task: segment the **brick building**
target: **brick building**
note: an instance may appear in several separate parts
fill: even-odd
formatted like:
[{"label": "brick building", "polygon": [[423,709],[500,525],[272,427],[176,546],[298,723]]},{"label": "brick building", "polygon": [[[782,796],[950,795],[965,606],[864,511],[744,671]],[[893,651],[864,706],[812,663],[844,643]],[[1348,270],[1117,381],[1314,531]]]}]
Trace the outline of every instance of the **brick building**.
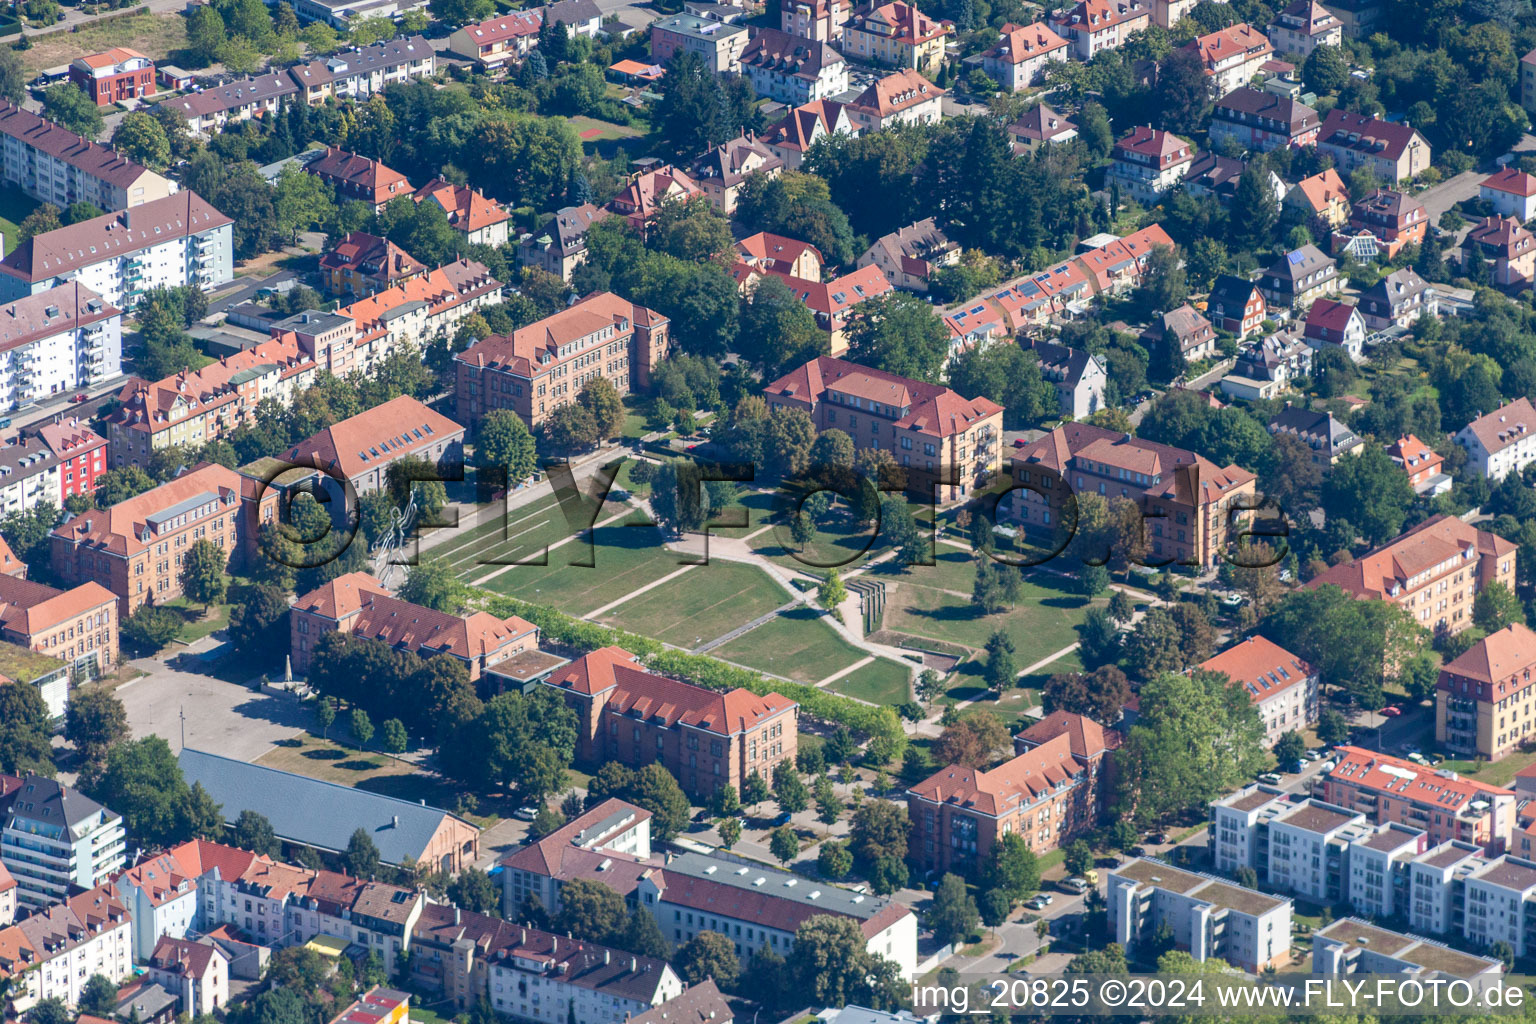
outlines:
[{"label": "brick building", "polygon": [[37,582],[7,575],[0,577],[0,639],[58,659],[68,665],[72,671],[92,676],[116,665],[119,654],[119,626],[117,601],[113,594],[98,583],[87,582],[66,591]]},{"label": "brick building", "polygon": [[155,63],[137,51],[123,47],[115,47],[106,51],[76,58],[69,65],[69,80],[83,90],[99,108],[128,100],[146,97],[154,93]]},{"label": "brick building", "polygon": [[1427,832],[1432,846],[1454,839],[1486,848],[1493,853],[1503,852],[1510,839],[1516,816],[1515,792],[1363,748],[1341,746],[1336,766],[1321,778],[1321,798],[1329,804],[1364,814],[1374,824],[1398,823]]}]

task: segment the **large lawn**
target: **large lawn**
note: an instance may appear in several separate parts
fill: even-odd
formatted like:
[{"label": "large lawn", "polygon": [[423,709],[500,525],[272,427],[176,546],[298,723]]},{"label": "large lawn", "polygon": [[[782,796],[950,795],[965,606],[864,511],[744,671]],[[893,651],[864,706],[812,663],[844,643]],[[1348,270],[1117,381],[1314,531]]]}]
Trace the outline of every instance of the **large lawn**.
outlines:
[{"label": "large lawn", "polygon": [[814,683],[854,664],[866,656],[860,650],[847,642],[813,609],[801,607],[788,612],[711,651],[712,656],[799,682]]},{"label": "large lawn", "polygon": [[1526,751],[1517,751],[1497,761],[1481,763],[1463,760],[1447,760],[1437,767],[1451,770],[1468,778],[1491,785],[1508,787],[1518,772],[1536,762],[1536,751]]},{"label": "large lawn", "polygon": [[885,548],[871,523],[858,527],[840,512],[830,512],[819,518],[817,536],[802,548],[793,541],[786,517],[778,516],[773,517],[773,528],[754,540],[754,551],[789,570],[821,576],[834,567],[845,574]]},{"label": "large lawn", "polygon": [[691,569],[682,575],[629,600],[600,617],[601,622],[690,650],[768,613],[790,600],[786,592],[762,571],[748,565],[717,560]]},{"label": "large lawn", "polygon": [[15,187],[0,188],[0,232],[3,232],[3,254],[9,254],[18,244],[19,224],[41,204]]},{"label": "large lawn", "polygon": [[982,615],[964,595],[918,583],[920,570],[915,568],[911,577],[896,575],[886,576],[887,594],[883,628],[916,636],[965,645],[974,651],[982,649],[992,632],[1001,628],[1015,642],[1015,661],[1021,669],[1079,640],[1076,630],[1090,602],[1060,589],[1053,577],[1036,576],[1024,579],[1021,597],[1012,609],[991,615]]},{"label": "large lawn", "polygon": [[[483,584],[486,589],[527,601],[551,605],[571,615],[584,616],[683,567],[680,554],[666,550],[660,533],[653,525],[634,526],[615,524],[593,530],[592,547],[584,538],[548,553],[548,565],[513,565]],[[482,577],[494,567],[482,567],[473,575]],[[591,558],[591,566],[569,564]],[[562,531],[566,524],[556,511]]]},{"label": "large lawn", "polygon": [[88,22],[75,31],[58,31],[32,37],[34,45],[20,54],[20,59],[29,77],[46,68],[67,64],[79,55],[95,53],[114,47],[130,48],[161,62],[173,51],[186,47],[186,21],[181,12],[154,13],[146,11],[136,15],[108,20],[104,23]]},{"label": "large lawn", "polygon": [[885,659],[877,659],[826,685],[826,689],[848,696],[883,705],[896,705],[912,699],[910,682],[914,669],[912,665]]}]

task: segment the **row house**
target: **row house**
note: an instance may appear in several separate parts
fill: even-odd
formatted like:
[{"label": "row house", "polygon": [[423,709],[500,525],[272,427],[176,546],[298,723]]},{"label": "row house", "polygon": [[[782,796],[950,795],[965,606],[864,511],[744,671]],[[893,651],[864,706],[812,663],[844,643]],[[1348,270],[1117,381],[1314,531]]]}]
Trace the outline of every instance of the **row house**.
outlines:
[{"label": "row house", "polygon": [[652,856],[651,833],[652,812],[610,796],[555,831],[504,855],[498,862],[502,892],[501,913],[509,920],[521,920],[525,909],[535,901],[551,915],[558,915],[562,908],[561,890],[568,881],[601,875],[605,884],[627,900],[632,900],[640,879],[649,869],[664,863]]},{"label": "row house", "polygon": [[903,69],[877,80],[847,104],[846,108],[855,127],[861,134],[901,125],[937,124],[942,118],[942,99],[948,93],[929,82],[919,71]]},{"label": "row house", "polygon": [[492,668],[526,653],[538,651],[539,629],[516,615],[503,619],[482,610],[458,616],[395,598],[383,584],[367,572],[347,573],[298,598],[290,612],[291,656],[294,672],[308,671],[314,646],[328,633],[345,632],[355,637],[375,640],[424,658],[445,655],[463,664],[472,683]]},{"label": "row house", "polygon": [[1514,592],[1517,548],[1512,542],[1447,515],[1434,516],[1392,541],[1356,559],[1331,567],[1308,582],[1307,587],[1335,585],[1356,598],[1387,600],[1403,606],[1424,629],[1455,634],[1472,626],[1472,607],[1478,592],[1491,582],[1499,582]]},{"label": "row house", "polygon": [[442,472],[453,474],[462,465],[465,428],[408,395],[401,396],[331,425],[286,450],[278,458],[280,462],[299,467],[313,467],[324,473],[322,484],[341,502],[337,477],[345,479],[358,496],[386,488],[389,467],[404,458],[420,459]]},{"label": "row house", "polygon": [[1310,307],[1317,299],[1336,294],[1342,286],[1335,260],[1325,254],[1315,246],[1309,244],[1287,253],[1265,270],[1257,281],[1258,287],[1269,307],[1281,311]]},{"label": "row house", "polygon": [[341,201],[356,200],[365,203],[377,214],[392,200],[412,195],[412,188],[404,175],[375,160],[342,150],[338,147],[328,145],[323,156],[306,164],[304,169],[336,189]]},{"label": "row house", "polygon": [[1522,396],[1505,405],[1480,416],[1457,432],[1454,440],[1468,452],[1468,467],[1493,482],[1500,482],[1508,475],[1522,473],[1525,467],[1536,460],[1536,408],[1528,397]]},{"label": "row house", "polygon": [[1141,504],[1147,527],[1150,560],[1211,567],[1223,557],[1230,533],[1248,519],[1242,510],[1256,506],[1256,476],[1234,465],[1221,468],[1192,452],[1140,439],[1088,423],[1068,423],[1011,453],[1013,489],[999,506],[1012,520],[1030,531],[1053,532],[1070,502],[1075,507],[1075,494],[1094,492],[1108,498],[1124,497]]},{"label": "row house", "polygon": [[1162,227],[1155,224],[1076,256],[1073,261],[1085,274],[1095,296],[1121,296],[1140,286],[1153,251],[1159,248],[1174,249],[1174,242]]},{"label": "row house", "polygon": [[1246,279],[1229,274],[1222,274],[1217,277],[1207,298],[1206,315],[1217,328],[1235,335],[1240,342],[1249,336],[1262,331],[1267,309],[1263,294],[1256,284]]},{"label": "row house", "polygon": [[360,231],[352,231],[320,257],[319,266],[328,293],[346,299],[358,299],[380,291],[402,285],[425,274],[427,268],[399,246],[382,237]]},{"label": "row house", "polygon": [[1301,212],[1315,228],[1331,232],[1345,226],[1351,212],[1350,200],[1347,189],[1337,170],[1329,168],[1321,172],[1303,179],[1290,189],[1284,198],[1284,206]]},{"label": "row house", "polygon": [[1319,788],[1325,802],[1364,814],[1375,825],[1395,823],[1427,832],[1432,846],[1453,840],[1485,848],[1495,854],[1507,847],[1515,824],[1515,792],[1462,777],[1446,768],[1436,769],[1360,747],[1340,746],[1336,765],[1322,776]]},{"label": "row house", "polygon": [[[0,576],[0,635],[6,642],[57,659],[67,667],[70,676],[94,677],[118,664],[120,634],[115,595],[93,581],[65,590],[15,576]],[[49,700],[49,713],[55,720],[64,717],[64,699]]]},{"label": "row house", "polygon": [[1093,287],[1078,261],[1068,260],[1016,281],[991,294],[990,301],[1002,310],[1012,331],[1016,333],[1032,326],[1042,326],[1057,318],[1069,319],[1086,311],[1094,295]]},{"label": "row house", "polygon": [[1264,637],[1255,635],[1246,638],[1200,664],[1198,670],[1222,674],[1244,689],[1257,710],[1265,728],[1266,742],[1271,746],[1288,732],[1300,733],[1319,720],[1321,677],[1317,668]]},{"label": "row house", "polygon": [[830,100],[821,100],[800,105],[789,111],[784,118],[767,128],[760,138],[783,163],[786,169],[798,169],[812,145],[821,139],[841,132],[851,135],[856,133],[844,104]]},{"label": "row house", "polygon": [[[949,238],[931,217],[913,223],[881,237],[859,257],[858,266],[876,265],[896,289],[926,294],[939,270],[958,265],[962,251],[959,243]],[[812,275],[795,275],[819,277],[819,272]]]},{"label": "row house", "polygon": [[1046,143],[1065,142],[1078,137],[1078,125],[1042,102],[1037,104],[1007,127],[1013,151],[1017,155],[1028,154]]},{"label": "row house", "polygon": [[620,761],[637,769],[649,763],[662,763],[690,796],[703,801],[727,784],[738,790],[753,773],[771,781],[778,764],[793,763],[797,747],[799,704],[774,692],[759,696],[740,688],[721,693],[646,671],[629,653],[615,646],[594,651],[556,670],[541,683],[555,690],[578,717],[577,759],[587,764]]},{"label": "row house", "polygon": [[31,774],[23,779],[4,777],[6,795],[0,801],[0,860],[18,885],[17,897],[22,908],[33,909],[59,905],[74,891],[100,886],[124,866],[125,829],[121,816],[58,781]]},{"label": "row house", "polygon": [[193,371],[185,369],[156,383],[134,377],[118,392],[118,406],[107,418],[113,468],[148,465],[153,452],[175,446],[197,447],[226,437],[240,426],[253,422],[260,403],[270,400],[288,408],[298,394],[313,383],[317,366],[313,357],[301,349],[295,339],[269,339]]},{"label": "row house", "polygon": [[648,390],[652,375],[671,352],[669,321],[657,313],[605,291],[506,336],[492,336],[478,341],[454,357],[457,385],[455,390],[458,416],[474,429],[492,409],[511,409],[533,429],[543,423],[557,408],[576,401],[587,382],[600,376],[610,381],[621,395]]},{"label": "row house", "polygon": [[288,73],[300,89],[305,102],[313,106],[332,100],[354,99],[361,102],[391,86],[430,77],[436,72],[436,58],[431,43],[420,34],[387,40],[368,46],[346,50],[288,69]]},{"label": "row house", "polygon": [[833,98],[847,91],[849,86],[848,67],[842,55],[828,44],[806,40],[771,29],[758,29],[741,52],[739,60],[741,73],[751,82],[756,93],[792,106]]},{"label": "row house", "polygon": [[575,268],[585,261],[587,253],[586,236],[592,225],[611,214],[607,209],[588,203],[577,206],[569,206],[558,209],[541,227],[520,240],[518,244],[519,266],[536,268],[557,277],[569,283]]},{"label": "row house", "polygon": [[1309,344],[1320,351],[1332,348],[1341,351],[1353,362],[1359,363],[1364,358],[1365,322],[1357,306],[1333,298],[1319,298],[1312,303],[1303,324],[1303,335]]},{"label": "row house", "polygon": [[0,931],[0,977],[9,983],[8,1000],[19,1014],[45,1000],[56,999],[71,1008],[78,1006],[89,978],[99,974],[115,984],[127,980],[135,971],[130,948],[130,927],[126,910],[106,885],[98,886],[38,909],[22,921]]},{"label": "row house", "polygon": [[474,61],[477,68],[487,72],[501,71],[510,63],[521,61],[536,44],[543,24],[542,9],[511,11],[490,19],[458,28],[448,38],[447,48],[451,53]]},{"label": "row house", "polygon": [[1112,162],[1106,173],[1106,184],[1119,186],[1128,197],[1148,205],[1154,204],[1182,182],[1194,158],[1193,148],[1188,142],[1168,132],[1148,126],[1138,126],[1114,144]]},{"label": "row house", "polygon": [[777,177],[784,167],[783,161],[764,143],[753,134],[745,133],[718,146],[713,144],[690,164],[688,173],[716,211],[727,218],[734,214],[739,194],[748,181],[759,175],[765,180]]},{"label": "row house", "polygon": [[1496,215],[1512,217],[1524,224],[1536,217],[1536,177],[1510,165],[1481,181],[1479,188],[1479,198],[1490,206]]},{"label": "row house", "polygon": [[76,282],[108,306],[129,310],[148,289],[189,286],[207,292],[233,280],[232,220],[194,192],[186,191],[34,235],[0,260],[0,302],[9,302]]},{"label": "row house", "polygon": [[1352,207],[1347,229],[1335,232],[1332,239],[1334,251],[1339,252],[1347,248],[1356,259],[1370,260],[1380,254],[1391,260],[1406,246],[1422,244],[1428,225],[1429,218],[1423,202],[1396,190],[1379,189],[1355,203]]},{"label": "row house", "polygon": [[37,200],[64,209],[76,202],[88,202],[103,210],[119,211],[164,198],[177,191],[176,183],[105,147],[9,102],[0,100],[0,178]]},{"label": "row house", "polygon": [[1443,472],[1444,457],[1410,432],[1397,439],[1386,449],[1389,459],[1403,469],[1416,494],[1433,497],[1450,490],[1452,483],[1451,477]]},{"label": "row house", "polygon": [[1069,43],[1044,22],[1036,22],[1025,26],[1009,23],[1002,27],[1000,40],[981,55],[981,66],[985,74],[1007,91],[1014,92],[1042,83],[1048,63],[1069,60]]},{"label": "row house", "polygon": [[0,307],[0,405],[14,409],[121,375],[122,369],[121,310],[75,279],[35,294],[20,296]]},{"label": "row house", "polygon": [[1278,53],[1305,59],[1319,45],[1342,46],[1343,24],[1338,17],[1316,0],[1294,0],[1278,13],[1267,27],[1267,32]]},{"label": "row house", "polygon": [[198,135],[209,136],[221,131],[228,125],[277,114],[288,100],[297,97],[299,90],[288,69],[239,79],[162,101],[157,105],[181,114],[191,132]]},{"label": "row house", "polygon": [[1161,862],[1136,859],[1111,870],[1107,877],[1108,926],[1111,939],[1128,949],[1155,942],[1159,932],[1172,931],[1174,946],[1189,953],[1196,961],[1223,960],[1252,973],[1290,963],[1292,901],[1271,896],[1209,876],[1189,872]]},{"label": "row house", "polygon": [[1343,175],[1366,167],[1381,181],[1392,187],[1415,178],[1431,165],[1431,148],[1422,135],[1406,123],[1389,122],[1380,118],[1335,108],[1325,118],[1318,136],[1318,153],[1333,157],[1336,166]]},{"label": "row house", "polygon": [[1274,53],[1274,48],[1264,34],[1246,23],[1239,23],[1215,32],[1200,36],[1184,46],[1198,56],[1209,80],[1213,96],[1221,97],[1249,83]]},{"label": "row house", "polygon": [[1508,288],[1521,287],[1536,279],[1536,238],[1513,217],[1489,216],[1474,225],[1462,242],[1460,260],[1463,272],[1470,274],[1474,265],[1484,265],[1494,285]]},{"label": "row house", "polygon": [[1271,435],[1287,435],[1297,439],[1312,449],[1311,463],[1325,467],[1333,466],[1343,457],[1362,454],[1365,447],[1364,440],[1346,425],[1328,412],[1314,410],[1301,406],[1294,406],[1287,402],[1286,406],[1268,421],[1267,428]]},{"label": "row house", "polygon": [[1409,266],[1390,272],[1360,294],[1358,307],[1368,330],[1377,331],[1393,327],[1407,327],[1424,315],[1436,316],[1438,312],[1438,297],[1436,289],[1429,285]]},{"label": "row house", "polygon": [[155,62],[136,50],[123,47],[114,47],[105,51],[75,58],[69,65],[69,81],[88,95],[98,108],[147,97],[155,91]]},{"label": "row house", "polygon": [[913,70],[929,77],[936,76],[943,61],[946,43],[953,30],[952,23],[931,18],[915,5],[901,0],[871,5],[856,10],[844,26],[841,47],[851,56],[879,66]]},{"label": "row house", "polygon": [[791,0],[780,5],[780,30],[788,34],[818,42],[832,44],[841,43],[844,27],[851,14],[851,9],[846,0]]},{"label": "row house", "polygon": [[1142,0],[1080,0],[1077,4],[1051,15],[1048,20],[1051,27],[1063,38],[1071,42],[1075,58],[1088,63],[1099,51],[1118,48],[1134,34],[1150,27],[1153,23],[1153,7]]},{"label": "row house", "polygon": [[652,22],[650,36],[650,53],[653,61],[661,65],[667,64],[679,51],[697,55],[712,74],[740,73],[742,56],[752,38],[746,26],[707,19],[684,12]]},{"label": "row house", "polygon": [[1301,148],[1315,144],[1320,127],[1320,117],[1314,109],[1296,100],[1245,84],[1224,95],[1216,102],[1209,129],[1212,147],[1230,139],[1245,150],[1263,152],[1286,148]]},{"label": "row house", "polygon": [[1532,670],[1536,665],[1536,635],[1522,623],[1514,623],[1477,641],[1466,651],[1441,668],[1436,689],[1436,743],[1443,749],[1460,757],[1494,761],[1509,755],[1528,743],[1536,729],[1536,687],[1532,681]]}]

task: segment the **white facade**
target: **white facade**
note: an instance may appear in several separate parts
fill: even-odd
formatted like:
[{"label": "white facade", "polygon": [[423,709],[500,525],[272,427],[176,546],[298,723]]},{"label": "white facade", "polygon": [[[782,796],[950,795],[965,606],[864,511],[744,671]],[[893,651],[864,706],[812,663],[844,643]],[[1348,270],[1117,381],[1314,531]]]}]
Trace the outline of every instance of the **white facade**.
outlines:
[{"label": "white facade", "polygon": [[95,933],[83,933],[80,941],[72,945],[66,945],[35,968],[21,973],[10,996],[19,1012],[43,1000],[57,998],[70,1007],[77,1007],[87,981],[95,974],[101,974],[118,983],[129,977],[133,969],[129,922],[125,919],[105,922]]},{"label": "white facade", "polygon": [[[166,937],[181,939],[200,929],[198,913],[199,905],[197,883],[188,881],[177,890],[157,900],[152,892],[152,881],[146,878],[141,885],[135,877],[142,868],[136,868],[118,877],[114,884],[119,898],[124,902],[131,919],[133,956],[138,960],[148,960],[159,938]],[[170,875],[167,869],[159,879],[168,883]]]},{"label": "white facade", "polygon": [[572,1019],[588,1024],[621,1024],[629,1018],[682,994],[684,985],[670,966],[664,966],[654,989],[654,1002],[618,996],[548,975],[542,962],[522,959],[515,955],[507,959],[487,961],[487,980],[491,1004],[497,1013],[542,1024],[563,1024]]},{"label": "white facade", "polygon": [[1164,923],[1172,930],[1176,947],[1189,952],[1198,962],[1219,958],[1254,972],[1289,959],[1292,901],[1267,895],[1220,880],[1185,871],[1160,862],[1137,859],[1110,872],[1107,885],[1110,939],[1128,948],[1151,940]]},{"label": "white facade", "polygon": [[1455,440],[1467,450],[1469,467],[1493,482],[1498,482],[1511,473],[1518,473],[1536,458],[1536,409],[1528,399],[1521,398],[1474,421],[1456,434]]},{"label": "white facade", "polygon": [[201,291],[209,291],[233,279],[232,225],[224,224],[207,231],[172,239],[133,251],[105,253],[101,260],[81,267],[73,274],[42,277],[30,283],[11,275],[0,275],[0,301],[8,301],[43,292],[75,280],[119,308],[132,307],[142,292],[159,287],[197,286]]},{"label": "white facade", "polygon": [[103,883],[124,866],[125,833],[122,818],[76,792],[70,792],[67,809],[61,797],[62,787],[52,780],[29,775],[17,791],[0,835],[0,858],[19,885],[19,903],[29,907],[47,906],[65,899],[71,887],[90,888]]},{"label": "white facade", "polygon": [[[55,322],[54,328],[20,326],[21,336],[0,354],[0,407],[11,409],[55,395],[73,392],[98,381],[112,379],[122,374],[122,342],[121,313],[114,307],[110,315],[99,319],[83,305],[77,306],[76,286],[69,284],[18,299],[8,307],[0,307],[0,332],[12,321]],[[101,302],[94,295],[85,302]],[[49,310],[55,310],[52,317],[43,316]],[[8,340],[0,335],[0,344]]]},{"label": "white facade", "polygon": [[1523,224],[1536,217],[1536,194],[1527,195],[1492,187],[1484,183],[1479,190],[1480,199],[1490,204],[1494,212],[1499,215],[1515,217]]},{"label": "white facade", "polygon": [[1348,853],[1347,876],[1347,899],[1354,913],[1383,920],[1408,914],[1409,870],[1413,859],[1424,852],[1427,846],[1427,833],[1395,823],[1383,826],[1371,836],[1351,844]]}]

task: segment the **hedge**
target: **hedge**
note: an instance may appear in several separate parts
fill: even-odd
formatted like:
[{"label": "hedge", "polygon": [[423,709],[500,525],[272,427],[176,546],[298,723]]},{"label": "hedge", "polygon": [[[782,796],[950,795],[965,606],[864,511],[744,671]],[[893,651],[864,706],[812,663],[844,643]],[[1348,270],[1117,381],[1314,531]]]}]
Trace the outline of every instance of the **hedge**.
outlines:
[{"label": "hedge", "polygon": [[482,591],[487,611],[502,618],[516,615],[536,625],[549,640],[587,652],[608,646],[621,647],[660,673],[720,692],[741,687],[759,695],[775,691],[799,703],[803,713],[818,720],[844,726],[868,739],[870,753],[880,761],[897,760],[905,751],[906,735],[894,708],[871,705],[806,685],[766,677],[706,655],[693,654],[669,648],[654,639],[577,619],[546,605],[540,605]]}]

